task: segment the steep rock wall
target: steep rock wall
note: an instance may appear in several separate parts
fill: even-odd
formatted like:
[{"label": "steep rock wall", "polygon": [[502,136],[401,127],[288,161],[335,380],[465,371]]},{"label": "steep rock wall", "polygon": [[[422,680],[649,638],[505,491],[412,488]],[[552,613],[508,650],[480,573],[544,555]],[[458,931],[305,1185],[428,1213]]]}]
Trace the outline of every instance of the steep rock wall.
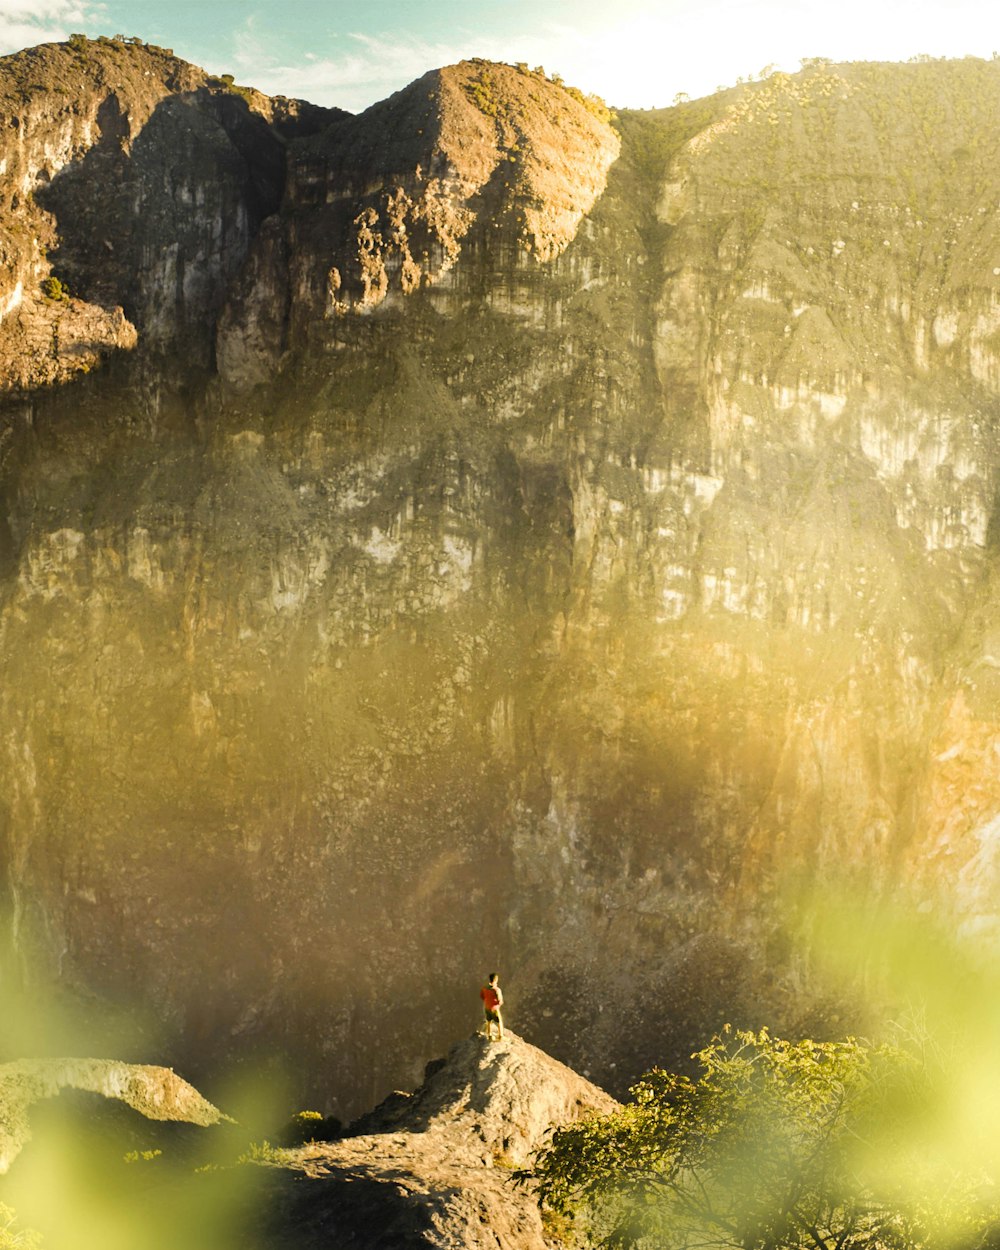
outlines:
[{"label": "steep rock wall", "polygon": [[[621,147],[600,115],[540,76],[475,62],[430,75],[383,105],[289,143],[281,207],[261,222],[218,320],[218,379],[183,391],[123,365],[8,408],[2,630],[5,878],[21,960],[80,990],[151,1005],[189,1069],[264,1047],[302,1063],[311,1093],[343,1116],[414,1077],[421,1057],[476,1020],[475,987],[488,964],[503,970],[518,1027],[614,1089],[648,1064],[680,1058],[726,1017],[798,1026],[812,1009],[805,956],[782,933],[783,881],[797,870],[878,890],[908,879],[945,892],[959,924],[994,925],[992,631],[997,369],[993,358],[995,151],[990,119],[998,66],[968,62],[894,67],[821,66],[688,106],[620,118]],[[192,332],[185,295],[164,314],[166,345]],[[194,128],[205,169],[233,158]]]},{"label": "steep rock wall", "polygon": [[162,357],[181,351],[188,369],[212,365],[214,318],[262,220],[276,209],[284,187],[286,138],[315,130],[341,114],[292,101],[270,100],[244,88],[241,94],[161,48],[130,40],[80,41],[66,45],[43,45],[3,59],[0,92],[5,124],[0,148],[0,222],[3,273],[0,277],[0,355],[4,388],[28,388],[89,371],[117,351],[134,349],[139,339]]}]

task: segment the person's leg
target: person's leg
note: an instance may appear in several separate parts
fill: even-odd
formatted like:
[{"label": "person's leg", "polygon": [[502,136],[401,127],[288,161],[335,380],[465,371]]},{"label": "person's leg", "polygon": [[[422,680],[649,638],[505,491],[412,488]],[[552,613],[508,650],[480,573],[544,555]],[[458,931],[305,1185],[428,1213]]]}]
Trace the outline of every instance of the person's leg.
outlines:
[{"label": "person's leg", "polygon": [[498,1028],[498,1040],[503,1042],[504,1034],[502,1016],[499,1008],[496,1012],[496,1020]]}]

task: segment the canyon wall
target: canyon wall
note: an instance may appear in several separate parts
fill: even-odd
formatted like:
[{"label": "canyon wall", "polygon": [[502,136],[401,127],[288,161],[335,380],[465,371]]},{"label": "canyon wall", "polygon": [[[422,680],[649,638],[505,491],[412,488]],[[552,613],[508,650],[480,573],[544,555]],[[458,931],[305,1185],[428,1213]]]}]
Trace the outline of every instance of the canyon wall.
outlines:
[{"label": "canyon wall", "polygon": [[[527,68],[469,62],[432,73],[357,118],[257,96],[141,45],[40,49],[3,61],[6,159],[21,189],[4,201],[0,549],[0,811],[10,951],[28,983],[54,982],[94,1006],[124,1005],[157,1020],[158,1039],[193,1078],[237,1056],[277,1054],[296,1070],[302,1096],[349,1116],[395,1085],[412,1086],[425,1058],[476,1024],[481,975],[499,967],[518,1030],[614,1091],[651,1063],[677,1061],[724,1021],[836,1028],[832,1007],[819,1010],[806,956],[786,934],[790,878],[845,882],[861,892],[917,890],[958,929],[983,935],[997,927],[997,666],[993,634],[1000,308],[1000,164],[993,115],[1000,65],[972,60],[895,66],[822,64],[669,110],[619,115]],[[74,86],[69,106],[42,92],[54,79]]]}]

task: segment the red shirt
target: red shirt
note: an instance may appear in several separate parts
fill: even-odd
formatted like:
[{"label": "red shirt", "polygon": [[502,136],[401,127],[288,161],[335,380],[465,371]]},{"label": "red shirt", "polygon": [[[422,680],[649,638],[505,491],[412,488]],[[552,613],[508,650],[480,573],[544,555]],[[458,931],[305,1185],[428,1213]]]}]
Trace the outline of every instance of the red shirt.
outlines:
[{"label": "red shirt", "polygon": [[486,1010],[494,1011],[499,1007],[501,1000],[499,990],[495,987],[488,985],[481,988],[480,994]]}]

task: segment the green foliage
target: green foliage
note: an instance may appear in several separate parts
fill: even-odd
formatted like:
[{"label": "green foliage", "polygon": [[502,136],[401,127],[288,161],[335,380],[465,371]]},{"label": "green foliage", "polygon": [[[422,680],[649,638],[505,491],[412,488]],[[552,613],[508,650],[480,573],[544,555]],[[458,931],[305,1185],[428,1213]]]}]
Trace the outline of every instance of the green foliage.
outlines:
[{"label": "green foliage", "polygon": [[260,1142],[250,1142],[246,1151],[237,1158],[237,1164],[255,1163],[285,1164],[287,1160],[281,1150],[272,1145],[269,1141],[265,1140]]},{"label": "green foliage", "polygon": [[18,1229],[16,1213],[4,1203],[0,1203],[0,1250],[34,1250],[41,1245],[41,1235],[33,1229]]},{"label": "green foliage", "polygon": [[912,1109],[919,1101],[919,1066],[900,1048],[857,1041],[791,1043],[763,1032],[725,1032],[695,1056],[701,1070],[696,1079],[654,1070],[632,1089],[633,1100],[616,1113],[561,1127],[519,1180],[533,1185],[544,1207],[560,1215],[580,1212],[589,1224],[593,1244],[604,1247],[741,1247],[745,1250],[849,1250],[905,1248],[920,1240],[920,1213],[874,1177],[869,1152],[891,1151],[905,1137]]},{"label": "green foliage", "polygon": [[226,73],[218,77],[210,77],[209,84],[217,89],[222,89],[243,99],[250,103],[255,93],[252,88],[235,83],[234,75]]},{"label": "green foliage", "polygon": [[341,1121],[335,1117],[324,1117],[319,1111],[306,1110],[295,1113],[280,1134],[280,1144],[285,1147],[295,1147],[311,1142],[331,1141],[339,1139],[343,1133],[343,1127]]},{"label": "green foliage", "polygon": [[54,302],[68,302],[70,297],[68,291],[59,279],[53,276],[49,276],[41,282],[41,289],[42,293],[45,298]]},{"label": "green foliage", "polygon": [[71,48],[78,51],[85,51],[88,45],[88,40],[86,35],[81,33],[72,33],[69,38],[68,43]]},{"label": "green foliage", "polygon": [[565,85],[559,75],[553,75],[552,81],[557,85],[562,86],[565,91],[601,120],[609,124],[616,120],[616,116],[601,97],[595,94],[585,94],[578,88]]},{"label": "green foliage", "polygon": [[618,120],[628,158],[644,180],[654,180],[658,183],[664,176],[670,161],[674,158],[680,148],[700,131],[717,122],[724,108],[712,96],[699,100],[680,104],[669,110],[657,110],[646,113],[631,111],[622,114]]},{"label": "green foliage", "polygon": [[162,1157],[163,1152],[159,1149],[138,1151],[138,1150],[128,1152],[123,1157],[125,1162],[129,1164],[144,1162],[151,1162]]},{"label": "green foliage", "polygon": [[543,1234],[547,1242],[559,1246],[573,1246],[578,1244],[574,1222],[572,1215],[566,1212],[558,1212],[550,1208],[544,1208],[541,1213],[541,1221]]},{"label": "green foliage", "polygon": [[495,91],[496,85],[493,77],[488,68],[482,67],[476,77],[465,84],[465,91],[480,112],[487,116],[494,117],[498,116],[500,106]]},{"label": "green foliage", "polygon": [[[503,119],[507,107],[498,89],[498,84],[489,62],[477,59],[472,62],[478,66],[477,75],[464,84],[464,91],[483,115]],[[602,121],[609,124],[615,120],[615,116],[600,96],[584,93],[578,88],[567,85],[559,74],[546,75],[544,68],[540,66],[532,71],[533,75],[547,80],[564,91]],[[522,62],[512,66],[523,74],[529,73],[526,63]]]}]

